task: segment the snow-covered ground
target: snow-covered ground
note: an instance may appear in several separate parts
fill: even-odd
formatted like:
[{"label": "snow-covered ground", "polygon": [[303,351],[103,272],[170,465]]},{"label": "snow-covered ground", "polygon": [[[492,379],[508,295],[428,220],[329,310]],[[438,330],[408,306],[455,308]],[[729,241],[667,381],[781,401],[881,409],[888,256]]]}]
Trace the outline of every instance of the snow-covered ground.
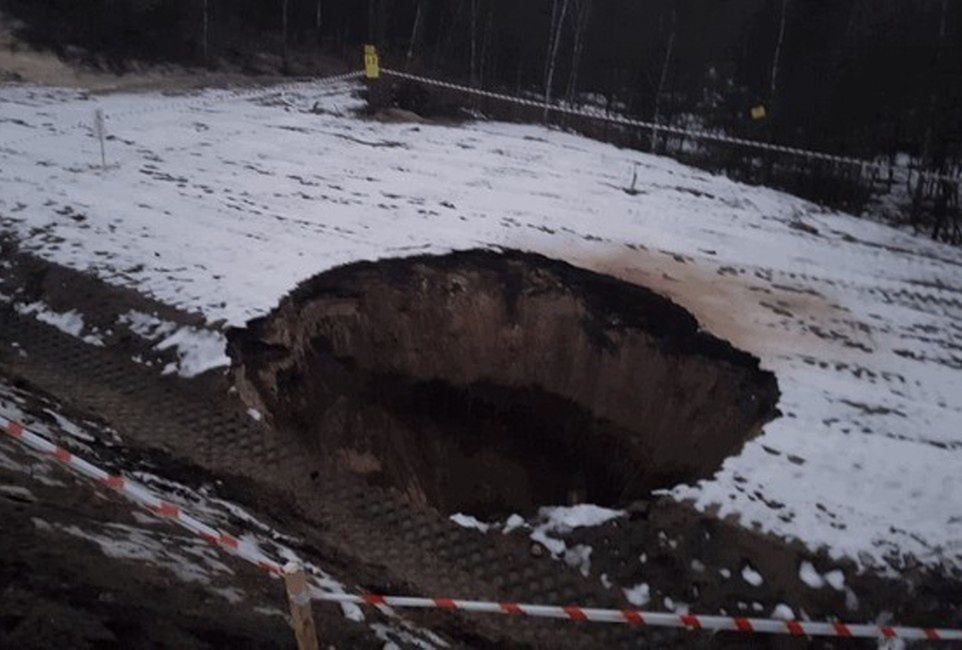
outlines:
[{"label": "snow-covered ground", "polygon": [[185,377],[194,377],[208,370],[228,365],[230,361],[226,354],[226,338],[220,332],[188,326],[181,326],[149,314],[132,310],[120,316],[118,322],[125,324],[136,334],[146,340],[154,343],[157,351],[176,350],[177,361],[167,364],[163,369],[163,375],[175,372]]},{"label": "snow-covered ground", "polygon": [[[660,158],[533,126],[479,122],[458,127],[366,121],[352,116],[354,85],[303,85],[251,101],[222,90],[184,99],[153,95],[116,95],[88,98],[71,91],[10,87],[0,88],[0,224],[30,251],[205,315],[209,321],[239,324],[268,310],[299,281],[335,265],[355,260],[479,246],[506,246],[533,250],[654,287],[693,311],[706,329],[757,355],[779,378],[783,414],[711,480],[675,489],[672,494],[758,527],[867,564],[885,564],[896,555],[911,554],[930,565],[962,565],[962,251],[817,206],[773,190],[750,187]],[[107,170],[98,170],[100,149],[85,127],[97,106],[108,116]],[[637,169],[636,192],[625,191]]]}]

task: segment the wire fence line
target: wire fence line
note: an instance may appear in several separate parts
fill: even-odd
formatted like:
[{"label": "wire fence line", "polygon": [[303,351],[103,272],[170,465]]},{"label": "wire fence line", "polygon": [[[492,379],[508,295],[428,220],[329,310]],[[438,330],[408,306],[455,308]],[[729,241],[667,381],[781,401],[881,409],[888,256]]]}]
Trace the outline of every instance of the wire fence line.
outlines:
[{"label": "wire fence line", "polygon": [[894,167],[930,180],[962,184],[962,175],[953,175],[896,165],[889,165],[871,160],[738,137],[710,131],[680,127],[617,115],[599,113],[554,102],[548,102],[480,89],[387,68],[380,68],[383,74],[406,80],[511,103],[567,115],[577,116],[651,131],[654,137],[663,133],[711,142],[726,144],[802,157],[808,159],[857,166],[863,169],[885,172]]},{"label": "wire fence line", "polygon": [[[934,239],[959,244],[962,239],[962,169],[957,173],[930,170],[898,160],[881,161],[780,144],[709,130],[634,118],[605,111],[482,89],[387,67],[378,70],[383,76],[474,97],[491,99],[506,105],[535,109],[546,118],[550,114],[580,118],[583,122],[573,127],[588,136],[631,148],[639,148],[647,132],[652,142],[676,140],[681,149],[662,153],[688,163],[750,182],[778,188],[822,204],[857,213],[867,208],[882,210],[882,221],[929,232]],[[155,101],[107,115],[107,125],[165,110],[198,110],[220,104],[270,97],[292,91],[307,91],[339,82],[361,79],[367,71],[359,69],[339,74],[241,90],[193,93],[164,101]],[[36,139],[70,135],[79,131],[94,136],[93,115],[72,124],[38,133],[27,133],[0,143],[0,152],[10,155],[30,155],[19,146]],[[705,147],[686,148],[685,140],[704,143]],[[765,160],[750,152],[779,156]],[[724,150],[711,150],[708,145],[724,145]],[[622,128],[609,133],[609,125]]]},{"label": "wire fence line", "polygon": [[[832,163],[856,166],[866,171],[887,172],[891,169],[899,169],[928,180],[962,184],[962,175],[946,174],[899,165],[890,165],[867,159],[766,142],[700,129],[694,129],[583,109],[554,102],[547,102],[463,85],[388,68],[381,68],[380,72],[388,76],[455,91],[566,115],[576,116],[650,131],[655,138],[660,134],[670,134],[702,141],[733,145],[761,151],[767,151]],[[232,91],[229,95],[217,97],[189,97],[112,114],[107,117],[112,121],[177,108],[191,109],[233,101],[254,100],[297,89],[360,78],[364,75],[363,69],[350,72],[307,80],[301,80],[243,91]],[[34,139],[64,135],[79,129],[92,129],[91,120],[79,120],[60,131],[28,135],[0,142],[0,149],[14,147]]]}]

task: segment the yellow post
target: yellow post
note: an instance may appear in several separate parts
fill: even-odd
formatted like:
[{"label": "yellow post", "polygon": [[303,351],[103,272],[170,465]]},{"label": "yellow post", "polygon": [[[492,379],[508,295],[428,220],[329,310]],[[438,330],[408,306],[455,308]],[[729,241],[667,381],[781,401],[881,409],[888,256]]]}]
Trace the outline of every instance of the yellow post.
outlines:
[{"label": "yellow post", "polygon": [[364,45],[364,54],[365,74],[367,79],[374,80],[379,79],[379,60],[375,45]]},{"label": "yellow post", "polygon": [[318,639],[312,615],[310,595],[305,574],[301,566],[291,563],[284,567],[284,574],[286,589],[290,605],[291,620],[299,650],[318,650]]}]

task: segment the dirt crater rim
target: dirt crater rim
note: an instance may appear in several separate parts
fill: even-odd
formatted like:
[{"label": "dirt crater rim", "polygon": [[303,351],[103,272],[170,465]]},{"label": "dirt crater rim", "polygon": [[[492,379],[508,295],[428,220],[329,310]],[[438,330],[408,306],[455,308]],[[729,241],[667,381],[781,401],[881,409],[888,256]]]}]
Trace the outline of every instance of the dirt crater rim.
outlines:
[{"label": "dirt crater rim", "polygon": [[695,318],[680,306],[648,289],[536,254],[518,251],[473,250],[354,263],[329,270],[301,283],[271,313],[229,333],[232,378],[243,399],[277,427],[303,437],[324,467],[356,473],[375,483],[396,488],[417,504],[484,517],[531,511],[539,505],[586,502],[615,507],[649,495],[652,490],[709,477],[777,414],[778,386],[773,374],[760,368],[758,359],[701,330]]}]

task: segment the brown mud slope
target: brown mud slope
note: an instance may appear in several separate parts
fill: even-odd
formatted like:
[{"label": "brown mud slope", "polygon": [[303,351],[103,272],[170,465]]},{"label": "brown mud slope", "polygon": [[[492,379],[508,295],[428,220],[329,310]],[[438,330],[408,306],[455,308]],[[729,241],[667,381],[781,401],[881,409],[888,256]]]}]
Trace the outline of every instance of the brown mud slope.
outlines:
[{"label": "brown mud slope", "polygon": [[474,250],[451,254],[357,263],[333,269],[302,283],[271,314],[230,335],[234,380],[245,401],[269,417],[275,426],[307,437],[325,461],[401,490],[415,502],[485,516],[528,510],[540,504],[586,501],[615,506],[647,495],[651,489],[709,476],[775,415],[778,392],[775,376],[760,369],[757,359],[702,331],[694,317],[669,300],[644,288],[531,253]]}]

